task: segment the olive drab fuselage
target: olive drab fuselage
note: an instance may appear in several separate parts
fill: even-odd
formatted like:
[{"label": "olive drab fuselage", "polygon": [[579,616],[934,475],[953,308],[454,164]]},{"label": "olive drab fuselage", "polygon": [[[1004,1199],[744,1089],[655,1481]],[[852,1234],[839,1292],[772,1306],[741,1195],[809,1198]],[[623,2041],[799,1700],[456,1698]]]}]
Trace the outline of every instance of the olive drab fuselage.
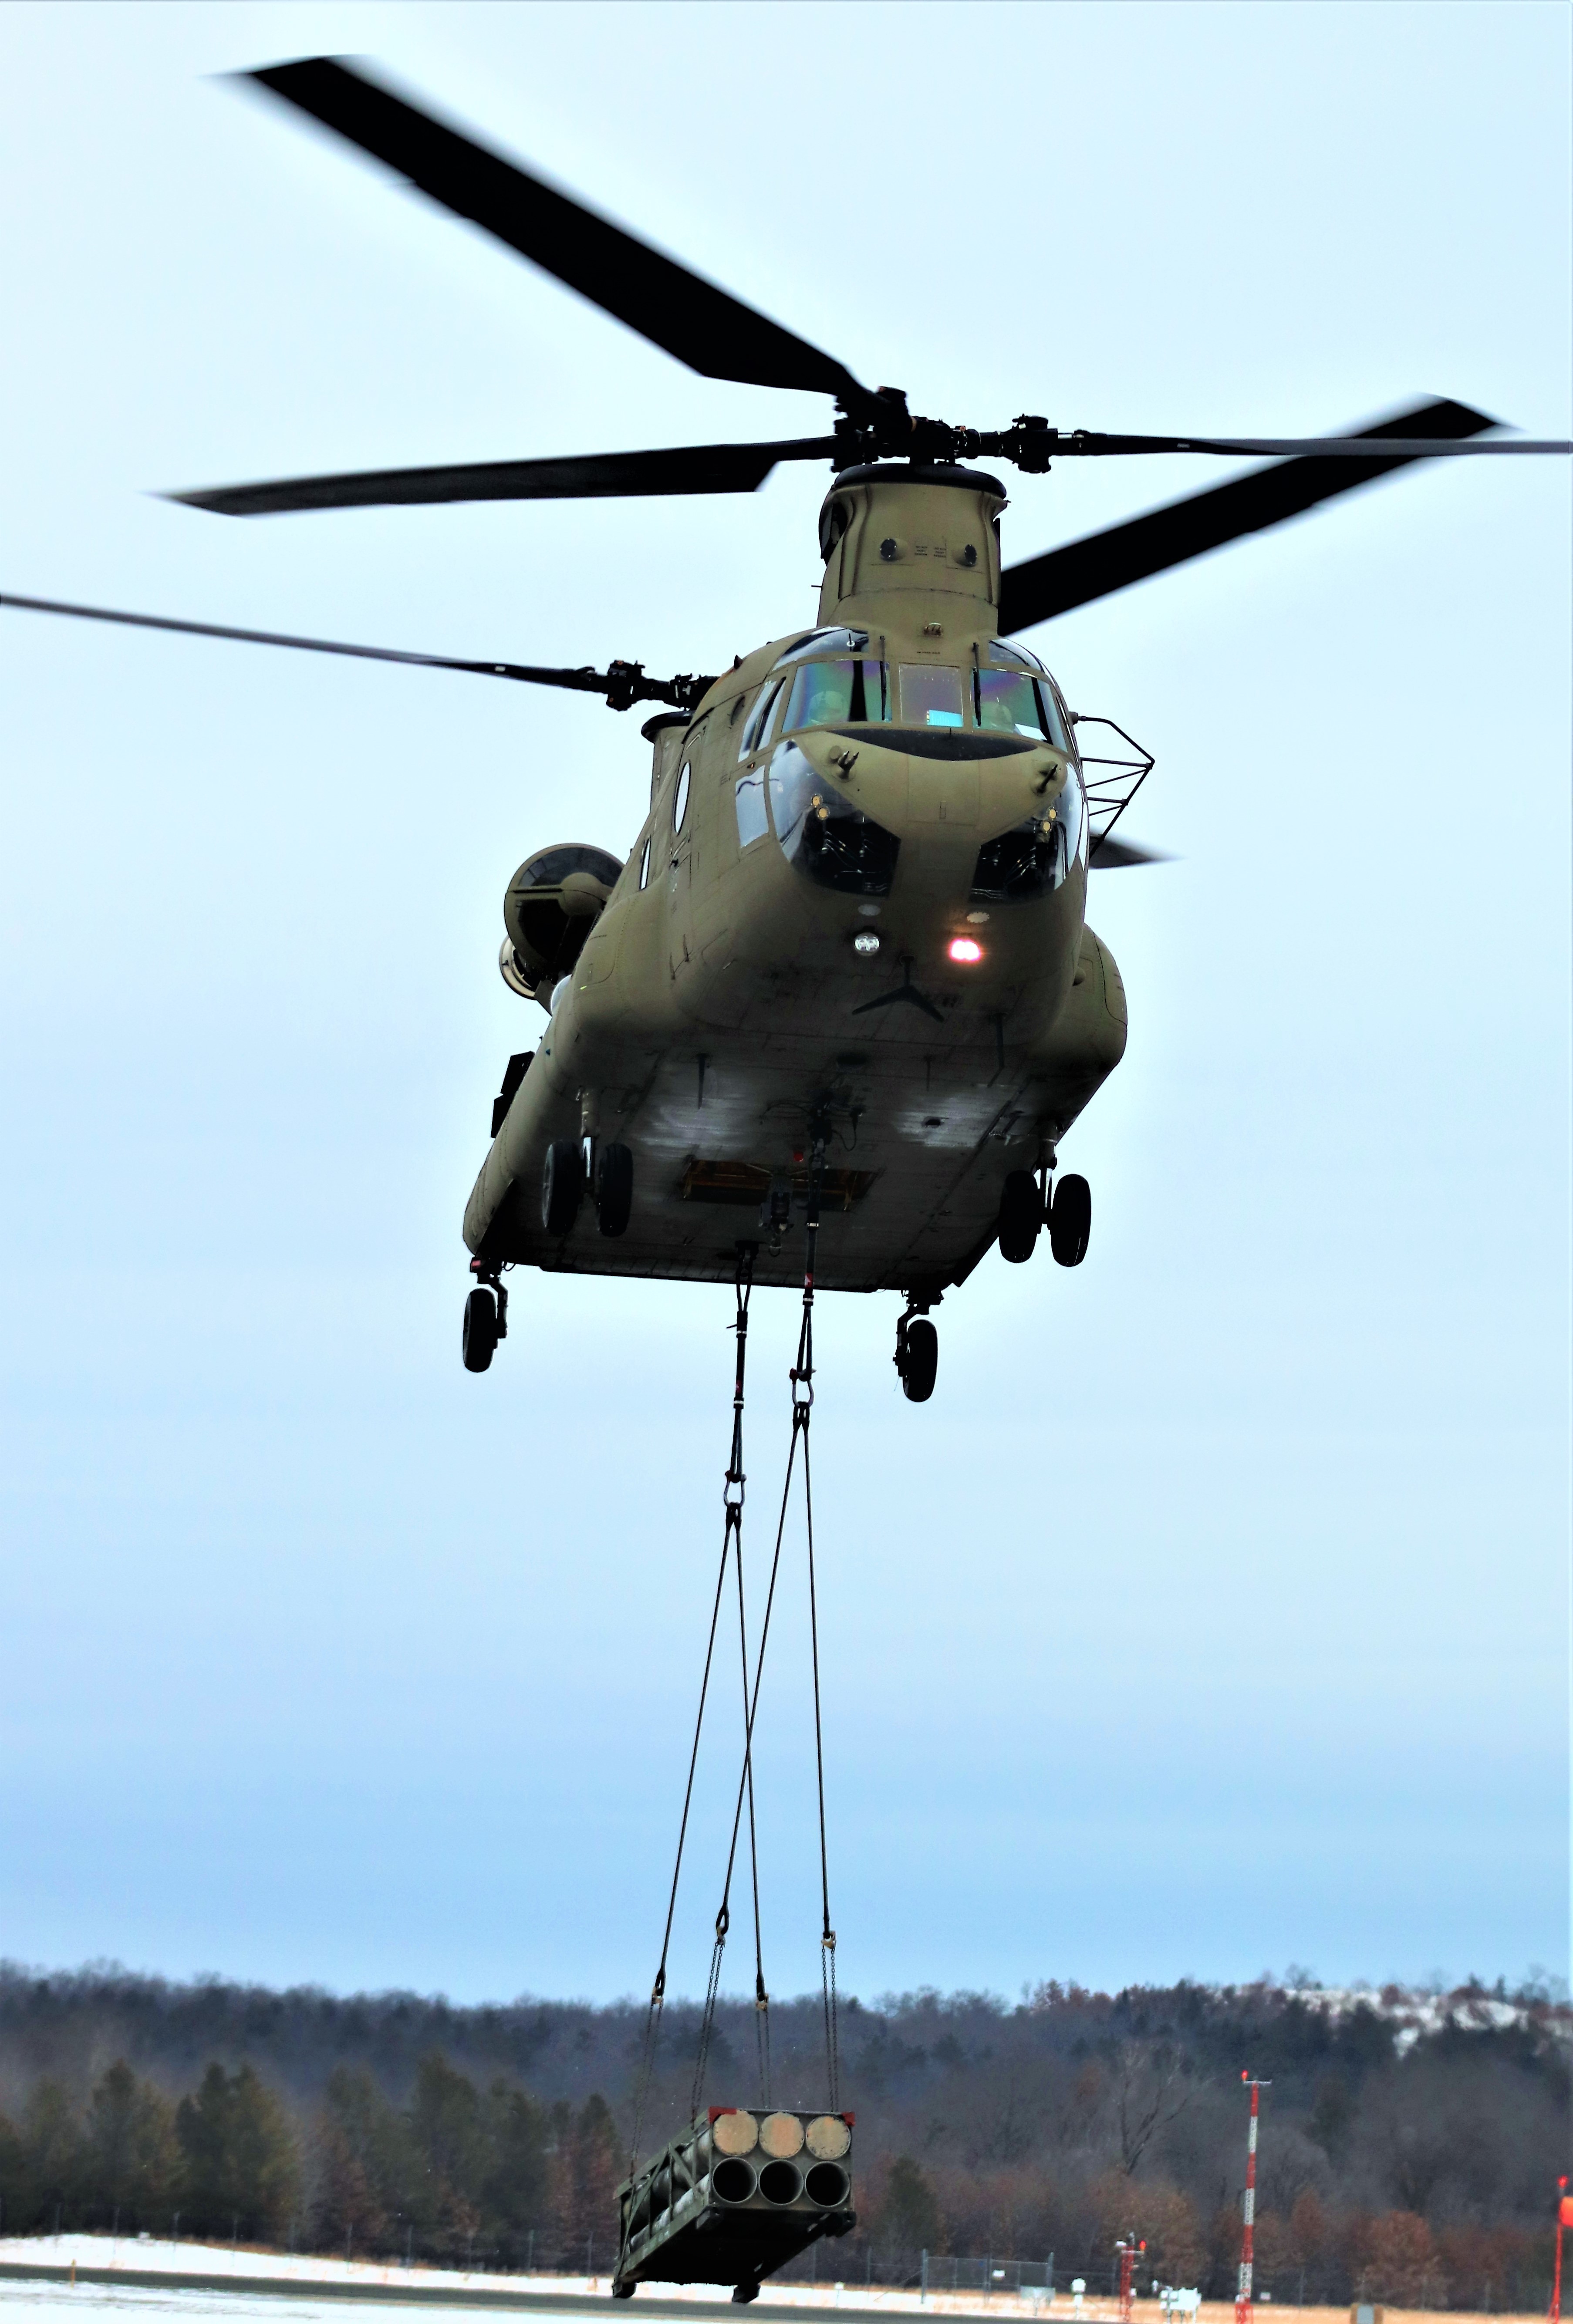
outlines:
[{"label": "olive drab fuselage", "polygon": [[[1002,488],[963,470],[850,470],[830,490],[820,521],[827,562],[817,631],[763,646],[714,684],[692,717],[652,721],[654,769],[646,825],[615,879],[560,878],[555,908],[590,927],[564,973],[533,982],[551,1014],[535,1055],[513,1093],[467,1209],[464,1237],[483,1265],[730,1281],[739,1240],[758,1241],[755,1280],[793,1282],[802,1265],[782,1221],[801,1222],[813,1127],[829,1132],[817,1280],[829,1289],[896,1288],[931,1297],[965,1277],[993,1242],[1005,1174],[1041,1167],[1124,1052],[1126,1007],[1115,962],[1085,921],[1088,830],[1072,728],[1041,665],[995,638]],[[625,1232],[604,1236],[588,1204],[566,1235],[543,1228],[540,1187],[549,1144],[579,1138],[632,1149],[634,1193]],[[509,892],[509,927],[524,937],[530,865]]]}]

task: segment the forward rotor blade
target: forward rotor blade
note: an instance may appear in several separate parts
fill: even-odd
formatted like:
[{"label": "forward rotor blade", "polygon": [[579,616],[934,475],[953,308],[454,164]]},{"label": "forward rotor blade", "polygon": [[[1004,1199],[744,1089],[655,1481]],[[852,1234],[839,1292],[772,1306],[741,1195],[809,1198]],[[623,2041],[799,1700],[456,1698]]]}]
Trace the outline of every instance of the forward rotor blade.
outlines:
[{"label": "forward rotor blade", "polygon": [[872,399],[839,362],[576,200],[364,77],[341,60],[321,57],[261,69],[246,76],[402,174],[432,199],[474,223],[702,375],[748,383],[823,392],[864,405]]},{"label": "forward rotor blade", "polygon": [[[1260,470],[1009,567],[1002,576],[1000,632],[1009,635],[1161,573],[1253,532],[1263,530],[1408,464],[1415,454],[1398,450],[1380,457],[1308,456]],[[1402,444],[1464,439],[1498,424],[1487,416],[1449,400],[1436,400],[1353,434]]]},{"label": "forward rotor blade", "polygon": [[162,497],[200,509],[237,517],[353,507],[486,501],[526,501],[756,491],[781,461],[829,459],[837,448],[835,437],[757,444],[719,445],[526,461],[509,461],[347,474],[171,493]]},{"label": "forward rotor blade", "polygon": [[613,707],[628,708],[636,701],[664,701],[689,709],[714,681],[708,678],[648,678],[639,664],[614,662],[604,674],[589,668],[569,669],[517,665],[505,662],[466,659],[189,621],[0,593],[0,606],[159,631],[486,676],[602,696]]},{"label": "forward rotor blade", "polygon": [[1316,438],[1201,438],[1091,434],[1079,430],[1058,439],[1051,447],[1054,456],[1113,456],[1198,453],[1225,456],[1314,456],[1378,460],[1390,466],[1394,456],[1418,458],[1497,456],[1566,456],[1573,454],[1573,440],[1507,438],[1478,441],[1433,441],[1422,436],[1383,437],[1378,429],[1350,436]]}]

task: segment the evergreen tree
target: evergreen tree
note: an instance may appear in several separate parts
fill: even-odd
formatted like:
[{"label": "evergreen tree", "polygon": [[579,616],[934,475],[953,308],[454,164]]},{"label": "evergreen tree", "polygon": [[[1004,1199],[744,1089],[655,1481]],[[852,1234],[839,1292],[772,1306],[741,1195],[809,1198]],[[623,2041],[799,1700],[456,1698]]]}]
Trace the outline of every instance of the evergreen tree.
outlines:
[{"label": "evergreen tree", "polygon": [[410,2131],[418,2166],[426,2181],[426,2200],[440,2255],[469,2261],[483,2220],[482,2196],[488,2175],[488,2153],[480,2098],[473,2083],[437,2052],[421,2061],[409,2111]]},{"label": "evergreen tree", "polygon": [[487,2154],[486,2176],[480,2194],[489,2225],[497,2231],[504,2260],[520,2264],[530,2251],[529,2237],[550,2220],[549,2122],[542,2109],[523,2091],[498,2080],[491,2084],[485,2107]]},{"label": "evergreen tree", "polygon": [[35,2083],[26,2104],[21,2143],[23,2205],[32,2222],[42,2227],[51,2227],[58,2211],[62,2219],[71,2211],[78,2199],[81,2180],[82,2144],[77,2116],[63,2086],[51,2078]]},{"label": "evergreen tree", "polygon": [[891,2163],[878,2215],[878,2235],[893,2254],[915,2256],[923,2249],[934,2251],[941,2247],[943,2225],[939,2202],[933,2188],[916,2161],[909,2155],[897,2155]]},{"label": "evergreen tree", "polygon": [[149,2083],[140,2081],[123,2059],[113,2065],[97,2085],[89,2106],[82,2150],[83,2190],[89,2208],[120,2217],[121,2226],[146,2225],[151,2216],[163,2216],[180,2181],[180,2153],[175,2135],[173,2111],[162,2095]]},{"label": "evergreen tree", "polygon": [[299,2199],[300,2159],[291,2126],[281,2104],[247,2063],[229,2077],[217,2061],[208,2067],[196,2094],[182,2100],[176,2113],[176,2134],[183,2159],[187,2185],[186,2213],[196,2232],[221,2236],[235,2233],[253,2241],[276,2237],[286,2225]]},{"label": "evergreen tree", "polygon": [[329,2078],[316,2127],[315,2153],[317,2184],[313,2219],[317,2242],[336,2249],[371,2251],[386,2248],[397,2239],[397,2228],[416,2224],[413,2158],[406,2124],[365,2070],[339,2067]]},{"label": "evergreen tree", "polygon": [[623,2158],[615,2117],[603,2096],[593,2094],[575,2119],[565,2105],[552,2110],[555,2147],[551,2168],[552,2209],[560,2264],[576,2269],[586,2264],[592,2235],[605,2264],[609,2264],[615,2236],[615,2191],[622,2175]]}]

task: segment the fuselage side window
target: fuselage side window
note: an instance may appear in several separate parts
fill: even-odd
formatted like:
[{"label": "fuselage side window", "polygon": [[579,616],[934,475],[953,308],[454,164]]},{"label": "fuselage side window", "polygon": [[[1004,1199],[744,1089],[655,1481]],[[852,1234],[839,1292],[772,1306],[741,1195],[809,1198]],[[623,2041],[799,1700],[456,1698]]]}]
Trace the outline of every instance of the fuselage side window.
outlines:
[{"label": "fuselage side window", "polygon": [[652,842],[652,835],[647,835],[643,842],[639,865],[638,886],[641,892],[648,887]]},{"label": "fuselage side window", "polygon": [[691,785],[691,764],[686,760],[679,773],[674,797],[671,826],[674,838],[681,832],[687,814]]}]

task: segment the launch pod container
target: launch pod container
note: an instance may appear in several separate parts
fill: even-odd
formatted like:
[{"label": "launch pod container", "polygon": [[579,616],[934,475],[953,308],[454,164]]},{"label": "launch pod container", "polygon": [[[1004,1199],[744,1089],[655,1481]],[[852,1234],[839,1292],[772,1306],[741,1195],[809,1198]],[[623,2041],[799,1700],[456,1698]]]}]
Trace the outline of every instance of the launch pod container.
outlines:
[{"label": "launch pod container", "polygon": [[731,2284],[736,2300],[752,2301],[760,2282],[821,2236],[844,2236],[855,2227],[850,2163],[854,2116],[786,2109],[756,2115],[743,2108],[712,2107],[618,2189],[620,2248],[613,2282],[614,2297],[628,2298],[642,2281]]}]

